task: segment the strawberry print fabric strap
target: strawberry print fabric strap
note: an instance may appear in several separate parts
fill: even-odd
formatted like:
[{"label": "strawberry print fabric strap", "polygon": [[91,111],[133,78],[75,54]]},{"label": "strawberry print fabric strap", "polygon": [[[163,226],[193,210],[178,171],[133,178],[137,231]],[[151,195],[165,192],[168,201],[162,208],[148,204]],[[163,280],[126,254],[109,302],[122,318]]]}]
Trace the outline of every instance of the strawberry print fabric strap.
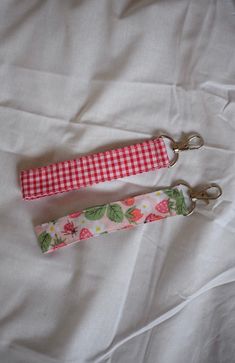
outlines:
[{"label": "strawberry print fabric strap", "polygon": [[161,137],[121,148],[116,149],[80,157],[78,159],[61,162],[43,167],[21,171],[21,185],[23,198],[26,200],[31,200],[33,199],[73,190],[99,183],[129,176],[169,166],[169,159],[165,143],[162,137]]},{"label": "strawberry print fabric strap", "polygon": [[119,230],[132,228],[140,224],[156,221],[172,216],[181,215],[188,215],[187,201],[184,192],[180,189],[175,187],[129,198],[125,200],[103,205],[92,207],[79,212],[74,213],[56,220],[35,227],[35,231],[42,251],[44,253],[52,252],[59,248],[84,240],[107,233],[110,233]]}]

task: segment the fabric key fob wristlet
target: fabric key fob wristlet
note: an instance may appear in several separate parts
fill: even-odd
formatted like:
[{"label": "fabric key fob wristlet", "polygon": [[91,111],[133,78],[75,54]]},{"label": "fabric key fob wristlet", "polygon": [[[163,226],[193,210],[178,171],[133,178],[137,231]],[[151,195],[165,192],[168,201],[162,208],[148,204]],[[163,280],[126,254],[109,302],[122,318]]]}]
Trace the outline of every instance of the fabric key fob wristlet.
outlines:
[{"label": "fabric key fob wristlet", "polygon": [[119,230],[130,229],[140,224],[157,221],[165,218],[180,215],[190,215],[194,209],[196,200],[201,199],[207,202],[211,199],[215,199],[219,197],[222,192],[219,186],[212,184],[208,188],[197,190],[191,189],[188,184],[182,183],[177,186],[133,197],[120,201],[88,208],[80,212],[76,212],[48,223],[43,224],[35,227],[35,230],[42,252],[47,253],[68,245],[106,233],[110,233]]},{"label": "fabric key fob wristlet", "polygon": [[102,182],[109,181],[116,179],[171,166],[177,161],[179,150],[198,149],[204,144],[201,136],[196,134],[180,142],[176,142],[170,137],[165,135],[139,143],[120,148],[94,154],[86,155],[76,159],[61,162],[42,167],[21,171],[21,184],[23,199],[29,200],[64,192],[78,189]]}]

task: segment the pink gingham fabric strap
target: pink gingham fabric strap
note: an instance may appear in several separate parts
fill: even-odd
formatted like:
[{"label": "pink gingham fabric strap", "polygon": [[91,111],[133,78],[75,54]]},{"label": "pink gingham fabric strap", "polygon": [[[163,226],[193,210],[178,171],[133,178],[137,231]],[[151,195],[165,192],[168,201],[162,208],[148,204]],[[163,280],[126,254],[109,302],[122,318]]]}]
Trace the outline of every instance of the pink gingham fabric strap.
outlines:
[{"label": "pink gingham fabric strap", "polygon": [[126,177],[153,170],[168,167],[170,163],[165,143],[162,137],[157,138],[132,145],[99,153],[83,156],[76,159],[61,162],[42,167],[21,171],[21,186],[23,199],[30,200],[78,189],[102,182],[109,181],[120,178]]}]

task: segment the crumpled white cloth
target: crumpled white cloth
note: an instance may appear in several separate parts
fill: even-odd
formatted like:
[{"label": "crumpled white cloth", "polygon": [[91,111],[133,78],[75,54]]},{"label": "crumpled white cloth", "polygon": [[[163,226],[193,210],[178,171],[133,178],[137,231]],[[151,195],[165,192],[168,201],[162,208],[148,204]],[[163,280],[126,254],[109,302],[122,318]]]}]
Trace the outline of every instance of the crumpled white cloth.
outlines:
[{"label": "crumpled white cloth", "polygon": [[[233,1],[187,0],[174,1],[168,0],[76,0],[33,0],[29,1],[1,0],[0,7],[0,273],[0,361],[4,363],[102,363],[233,363],[235,355],[234,337],[235,333],[235,181],[235,52],[234,48],[235,10]],[[183,152],[174,168],[127,178],[74,192],[29,202],[22,201],[19,184],[19,169],[39,166],[150,137],[160,131],[166,131],[177,139],[184,132],[198,131],[205,139],[205,147],[199,151]],[[223,196],[208,206],[200,203],[194,215],[150,224],[128,231],[123,231],[82,242],[78,245],[47,256],[41,254],[33,230],[34,225],[92,205],[121,199],[131,194],[148,192],[159,186],[167,186],[178,179],[184,179],[192,185],[216,182],[223,188]]]}]

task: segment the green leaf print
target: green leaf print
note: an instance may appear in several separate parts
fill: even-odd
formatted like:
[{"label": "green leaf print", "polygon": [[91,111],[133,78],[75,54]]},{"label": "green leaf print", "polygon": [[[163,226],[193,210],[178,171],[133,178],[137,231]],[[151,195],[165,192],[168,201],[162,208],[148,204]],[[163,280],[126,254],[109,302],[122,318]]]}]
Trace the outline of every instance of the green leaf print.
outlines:
[{"label": "green leaf print", "polygon": [[123,211],[120,205],[118,204],[112,204],[108,205],[107,213],[107,217],[112,221],[117,223],[121,223],[123,221],[124,215]]},{"label": "green leaf print", "polygon": [[177,214],[182,215],[187,215],[188,211],[186,207],[183,192],[177,189],[167,189],[163,192],[170,198],[169,202],[169,206],[170,210],[175,211],[176,211]]},{"label": "green leaf print", "polygon": [[178,189],[174,189],[173,192],[173,197],[176,199],[180,197],[180,191]]},{"label": "green leaf print", "polygon": [[39,242],[42,250],[42,252],[47,252],[49,250],[51,242],[52,239],[50,234],[45,231],[41,233],[38,237]]},{"label": "green leaf print", "polygon": [[181,192],[180,190],[179,195],[176,199],[176,210],[177,214],[183,215],[187,215],[188,212],[185,204],[184,196],[182,190]]},{"label": "green leaf print", "polygon": [[178,189],[167,189],[163,191],[165,192],[164,193],[169,197],[175,199],[180,196],[180,193]]},{"label": "green leaf print", "polygon": [[130,208],[126,210],[125,215],[125,217],[129,220],[127,221],[132,222],[132,218],[133,218],[132,212],[136,209],[136,206],[132,206],[134,207],[130,207]]},{"label": "green leaf print", "polygon": [[55,235],[55,236],[53,240],[55,246],[60,244],[64,242],[66,240],[64,239],[63,239],[56,234]]},{"label": "green leaf print", "polygon": [[175,208],[175,203],[173,201],[169,201],[168,205],[170,210],[173,210],[174,212]]},{"label": "green leaf print", "polygon": [[85,217],[89,220],[97,220],[101,219],[104,215],[106,209],[106,205],[102,205],[100,206],[99,206],[88,208],[85,211]]},{"label": "green leaf print", "polygon": [[166,189],[162,191],[170,198],[175,198],[175,194],[173,189]]}]

